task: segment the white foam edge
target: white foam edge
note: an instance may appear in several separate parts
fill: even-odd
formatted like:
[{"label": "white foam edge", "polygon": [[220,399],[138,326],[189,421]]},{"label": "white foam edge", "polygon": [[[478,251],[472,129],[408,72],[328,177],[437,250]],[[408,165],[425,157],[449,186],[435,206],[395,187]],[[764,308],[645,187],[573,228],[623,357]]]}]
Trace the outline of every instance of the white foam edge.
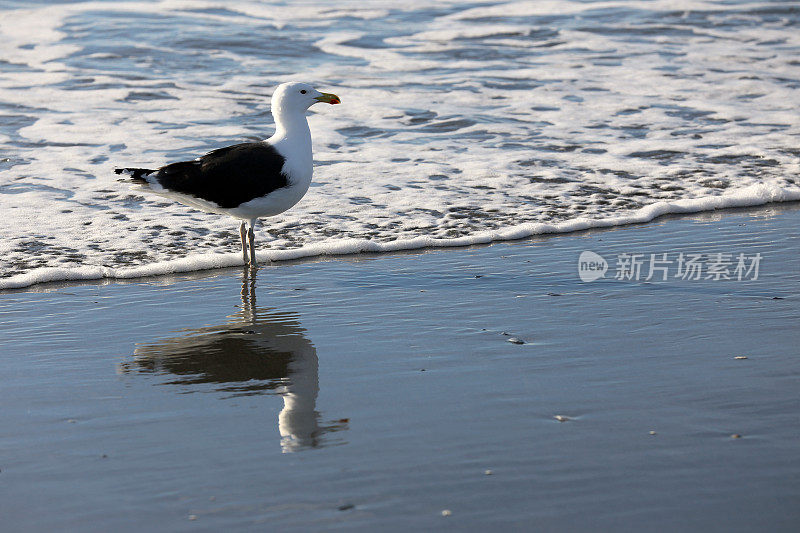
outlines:
[{"label": "white foam edge", "polygon": [[[695,213],[727,208],[748,207],[781,202],[800,201],[800,188],[783,188],[761,184],[756,184],[724,195],[691,199],[683,199],[670,202],[662,201],[644,207],[625,215],[597,219],[577,218],[553,224],[543,223],[527,223],[503,229],[478,232],[472,235],[455,238],[436,238],[423,236],[381,243],[365,239],[345,239],[310,245],[294,249],[261,251],[256,254],[259,263],[287,261],[314,257],[402,251],[429,248],[458,247],[521,239],[536,235],[569,233],[594,228],[604,228],[649,222],[663,215]],[[66,281],[143,278],[205,270],[243,266],[242,254],[236,253],[194,255],[179,259],[132,267],[113,268],[98,266],[84,266],[72,268],[49,267],[37,269],[27,273],[0,279],[0,290],[24,288],[43,283]]]}]

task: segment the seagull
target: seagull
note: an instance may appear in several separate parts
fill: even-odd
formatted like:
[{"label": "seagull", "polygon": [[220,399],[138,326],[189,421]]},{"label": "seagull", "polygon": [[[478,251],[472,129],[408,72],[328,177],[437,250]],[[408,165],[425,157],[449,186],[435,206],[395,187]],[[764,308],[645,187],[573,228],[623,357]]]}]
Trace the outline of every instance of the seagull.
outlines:
[{"label": "seagull", "polygon": [[259,218],[278,215],[296,205],[309,189],[313,171],[312,144],[310,131],[305,112],[315,103],[341,104],[339,97],[330,93],[322,93],[305,83],[289,82],[278,85],[271,99],[271,109],[277,128],[273,136],[264,141],[243,143],[214,150],[194,160],[175,162],[157,169],[137,168],[116,168],[114,173],[129,175],[132,182],[143,186],[152,192],[203,211],[228,215],[241,220],[240,229],[243,263],[248,265],[248,245],[250,267],[256,267],[254,225]]}]

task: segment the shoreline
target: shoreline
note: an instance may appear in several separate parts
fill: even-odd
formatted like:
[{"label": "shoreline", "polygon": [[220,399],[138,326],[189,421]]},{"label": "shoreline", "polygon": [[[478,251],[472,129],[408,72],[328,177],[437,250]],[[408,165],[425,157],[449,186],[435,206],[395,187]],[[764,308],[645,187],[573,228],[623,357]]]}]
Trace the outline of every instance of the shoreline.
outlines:
[{"label": "shoreline", "polygon": [[[645,224],[671,216],[691,215],[708,212],[725,212],[730,210],[749,209],[765,206],[786,204],[791,205],[800,203],[800,190],[772,189],[762,186],[754,186],[723,196],[655,203],[635,211],[631,214],[597,220],[578,218],[555,224],[529,223],[503,230],[485,231],[470,236],[447,239],[420,237],[383,243],[367,240],[346,239],[332,243],[322,243],[289,250],[257,250],[257,257],[261,265],[272,263],[286,263],[290,261],[372,253],[389,253],[429,249],[460,248],[521,240],[538,236],[555,235],[567,235],[589,230],[621,228],[627,226]],[[220,270],[242,266],[241,253],[235,252],[192,255],[179,259],[130,267],[83,266],[74,268],[46,267],[0,279],[0,293],[42,285],[71,281],[140,279],[173,275],[191,272]]]}]

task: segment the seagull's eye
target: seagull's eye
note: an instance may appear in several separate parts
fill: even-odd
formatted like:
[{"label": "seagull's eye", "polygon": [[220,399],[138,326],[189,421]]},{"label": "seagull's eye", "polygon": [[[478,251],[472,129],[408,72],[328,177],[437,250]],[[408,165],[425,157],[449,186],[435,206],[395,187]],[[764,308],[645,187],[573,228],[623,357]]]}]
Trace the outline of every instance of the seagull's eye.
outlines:
[{"label": "seagull's eye", "polygon": [[305,90],[301,90],[300,93],[302,94],[306,94],[307,91]]}]

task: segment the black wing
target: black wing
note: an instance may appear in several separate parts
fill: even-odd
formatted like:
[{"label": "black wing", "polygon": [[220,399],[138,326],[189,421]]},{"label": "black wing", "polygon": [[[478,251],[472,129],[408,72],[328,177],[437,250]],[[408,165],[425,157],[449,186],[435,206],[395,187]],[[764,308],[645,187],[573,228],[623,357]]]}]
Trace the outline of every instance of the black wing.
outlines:
[{"label": "black wing", "polygon": [[274,147],[265,143],[258,142],[238,144],[212,151],[197,160],[172,163],[160,168],[155,180],[166,189],[214,202],[221,207],[232,208],[253,199],[261,197],[281,188],[288,186],[288,179],[281,171],[286,160]]}]

